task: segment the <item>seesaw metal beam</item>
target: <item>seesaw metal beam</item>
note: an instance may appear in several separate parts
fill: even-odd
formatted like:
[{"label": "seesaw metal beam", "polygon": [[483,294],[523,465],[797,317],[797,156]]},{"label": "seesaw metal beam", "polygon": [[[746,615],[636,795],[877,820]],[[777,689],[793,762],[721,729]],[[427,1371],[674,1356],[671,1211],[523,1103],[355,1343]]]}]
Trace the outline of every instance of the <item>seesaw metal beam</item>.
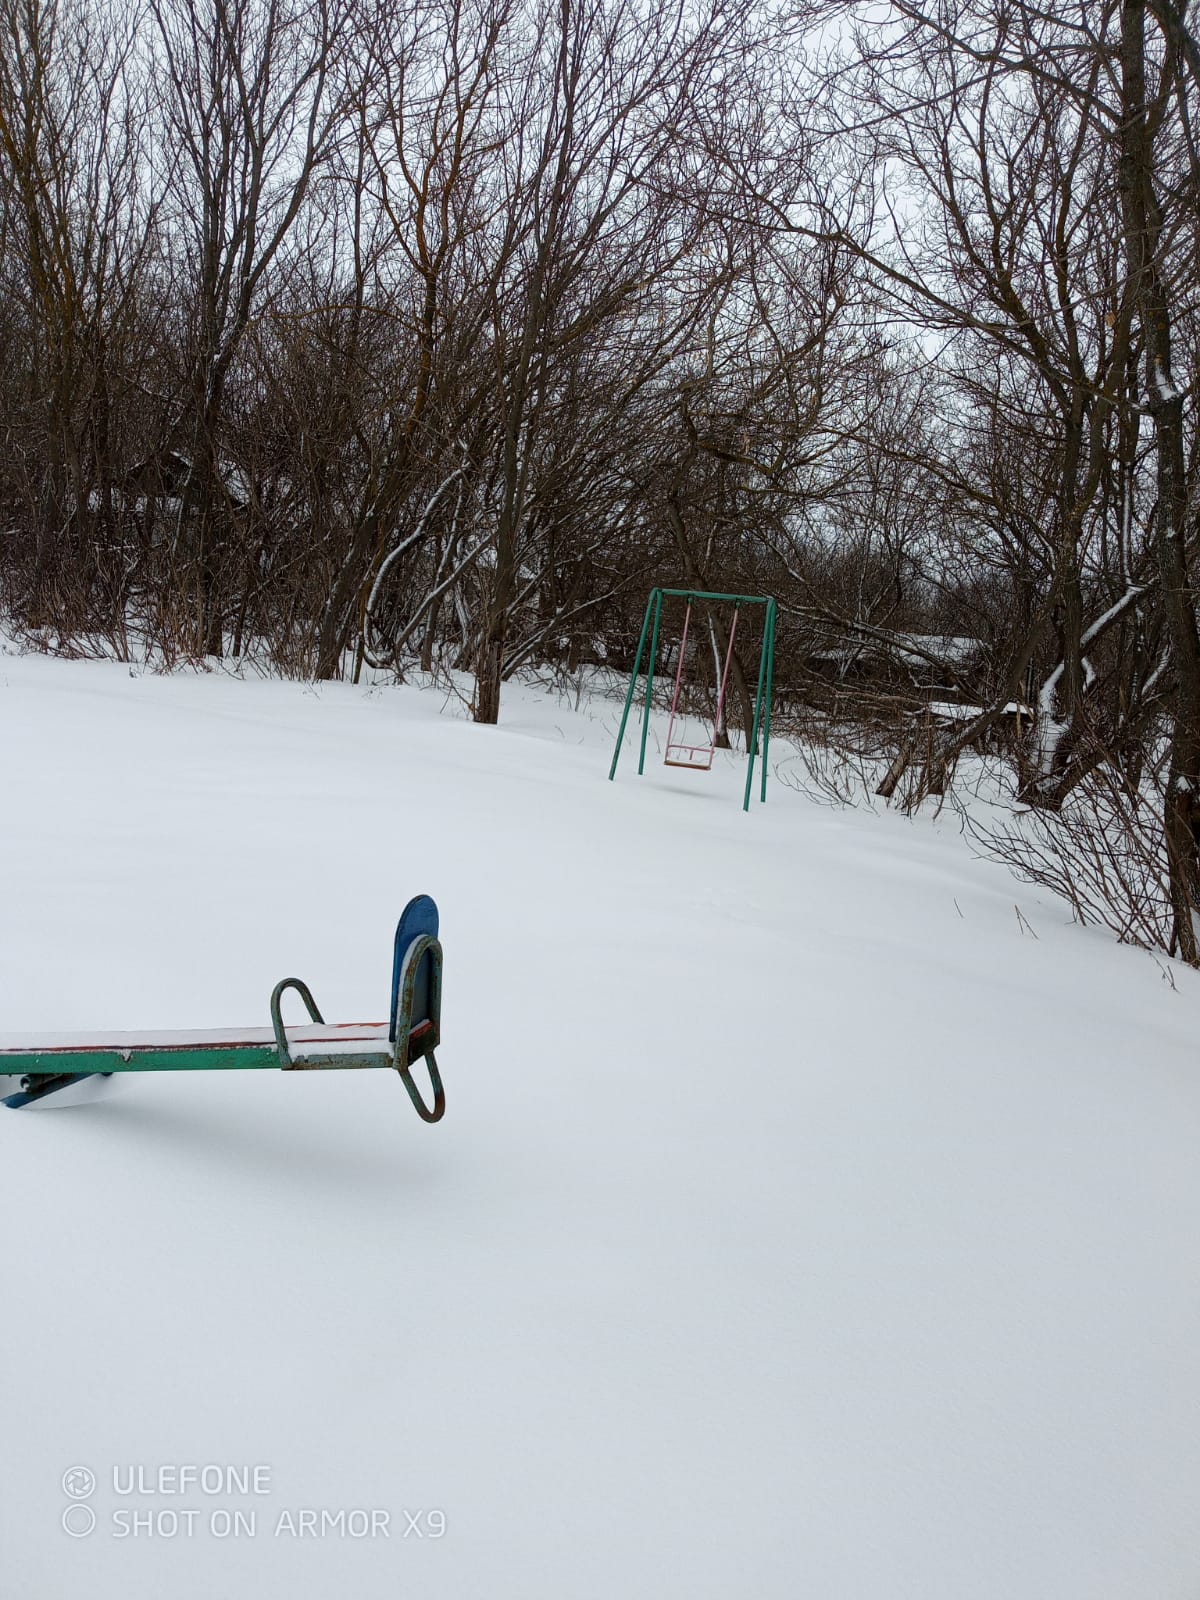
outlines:
[{"label": "seesaw metal beam", "polygon": [[[393,968],[391,1019],[389,1023],[326,1025],[303,980],[288,978],[276,985],[270,1000],[271,1028],[188,1034],[128,1034],[11,1039],[0,1036],[0,1073],[21,1078],[21,1091],[4,1097],[4,1104],[15,1109],[91,1077],[130,1072],[178,1071],[395,1069],[423,1121],[439,1121],[445,1110],[445,1096],[434,1052],[439,1045],[443,960],[436,905],[427,895],[411,900],[397,927]],[[282,1021],[281,1001],[287,989],[296,990],[309,1013],[310,1023],[288,1029]],[[434,1097],[432,1107],[424,1101],[411,1075],[419,1060],[426,1061]]]}]

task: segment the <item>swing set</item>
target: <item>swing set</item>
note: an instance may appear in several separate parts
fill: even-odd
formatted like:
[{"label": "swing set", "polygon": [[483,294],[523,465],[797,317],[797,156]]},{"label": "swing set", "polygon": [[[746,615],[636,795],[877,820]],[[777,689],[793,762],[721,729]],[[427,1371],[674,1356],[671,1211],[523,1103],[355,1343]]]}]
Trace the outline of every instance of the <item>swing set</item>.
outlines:
[{"label": "swing set", "polygon": [[[639,756],[638,775],[643,774],[664,599],[685,600],[684,622],[676,661],[664,760],[664,765],[705,772],[712,767],[718,739],[724,728],[724,710],[739,616],[743,608],[763,605],[765,613],[752,727],[748,742],[749,759],[742,810],[749,810],[760,732],[762,736],[760,800],[765,803],[777,603],[771,598],[690,590],[656,588],[650,592],[609,774],[610,781],[614,779],[647,642],[650,637]],[[734,607],[723,664],[718,663],[716,708],[710,735],[704,742],[690,742],[687,730],[685,666],[693,605],[726,604]]]}]

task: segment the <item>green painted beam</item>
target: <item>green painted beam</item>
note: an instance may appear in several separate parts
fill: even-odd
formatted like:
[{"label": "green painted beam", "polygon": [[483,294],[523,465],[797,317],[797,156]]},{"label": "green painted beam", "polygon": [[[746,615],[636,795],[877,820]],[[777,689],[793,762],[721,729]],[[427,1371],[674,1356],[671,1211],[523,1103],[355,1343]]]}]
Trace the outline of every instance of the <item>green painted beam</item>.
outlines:
[{"label": "green painted beam", "polygon": [[273,1042],[246,1046],[148,1048],[135,1048],[127,1050],[34,1049],[26,1053],[6,1052],[0,1056],[0,1072],[15,1075],[55,1075],[63,1073],[90,1074],[149,1071],[220,1070],[279,1068],[280,1062],[277,1046]]},{"label": "green painted beam", "polygon": [[724,602],[739,604],[772,606],[774,602],[768,597],[732,594],[682,589],[661,589],[662,596],[698,600]]}]

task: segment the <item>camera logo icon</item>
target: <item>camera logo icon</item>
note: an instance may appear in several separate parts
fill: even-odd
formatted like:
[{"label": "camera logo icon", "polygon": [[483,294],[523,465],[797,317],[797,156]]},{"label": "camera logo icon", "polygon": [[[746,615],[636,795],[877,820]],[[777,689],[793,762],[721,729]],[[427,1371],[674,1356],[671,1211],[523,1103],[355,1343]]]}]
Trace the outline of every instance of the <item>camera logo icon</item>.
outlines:
[{"label": "camera logo icon", "polygon": [[64,1473],[62,1481],[62,1489],[69,1498],[77,1501],[87,1499],[95,1492],[96,1480],[94,1473],[86,1466],[73,1466]]},{"label": "camera logo icon", "polygon": [[97,1520],[95,1513],[88,1504],[76,1503],[65,1508],[61,1520],[64,1531],[74,1538],[85,1538],[95,1530]]}]

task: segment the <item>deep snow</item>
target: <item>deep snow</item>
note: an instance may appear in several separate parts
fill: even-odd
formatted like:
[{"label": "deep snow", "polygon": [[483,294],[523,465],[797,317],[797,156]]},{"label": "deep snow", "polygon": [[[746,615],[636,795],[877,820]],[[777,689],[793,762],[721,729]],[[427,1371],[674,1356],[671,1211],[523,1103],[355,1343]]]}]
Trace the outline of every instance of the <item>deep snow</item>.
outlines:
[{"label": "deep snow", "polygon": [[[510,687],[499,729],[475,727],[438,692],[156,675],[10,653],[0,656],[0,1031],[262,1025],[275,979],[304,976],[331,1021],[384,1015],[393,919],[414,891],[439,899],[446,956],[444,1124],[422,1126],[390,1073],[133,1075],[75,1106],[0,1110],[5,1231],[0,1449],[0,1594],[13,1600],[324,1600],[827,1598],[831,1600],[1192,1600],[1200,1587],[1200,1278],[1195,1267],[1200,1205],[1200,983],[1070,923],[1066,909],[973,858],[952,820],[831,811],[773,782],[767,806],[740,812],[741,766],[725,756],[711,775],[606,768],[619,708]],[[157,1471],[189,1464],[265,1469],[269,1493],[151,1494]],[[388,1537],[293,1536],[285,1512],[386,1510]],[[95,1532],[69,1536],[64,1471],[93,1470]],[[162,1510],[196,1510],[192,1535],[160,1533]],[[213,1511],[242,1512],[241,1536],[219,1537]],[[156,1531],[116,1537],[135,1511]]]}]

